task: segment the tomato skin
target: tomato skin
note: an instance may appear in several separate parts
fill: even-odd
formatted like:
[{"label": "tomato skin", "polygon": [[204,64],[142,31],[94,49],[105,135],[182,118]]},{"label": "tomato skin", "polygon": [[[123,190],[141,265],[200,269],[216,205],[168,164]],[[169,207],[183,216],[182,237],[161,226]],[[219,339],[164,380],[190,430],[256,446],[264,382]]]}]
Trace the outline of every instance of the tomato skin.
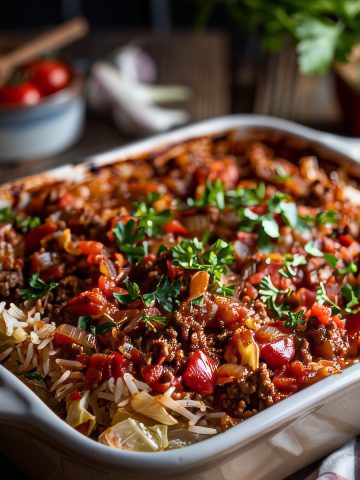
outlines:
[{"label": "tomato skin", "polygon": [[161,365],[146,365],[141,368],[141,374],[145,382],[149,385],[151,389],[159,393],[164,393],[170,386],[170,382],[162,382],[160,381],[162,374],[163,376],[164,370]]},{"label": "tomato skin", "polygon": [[17,85],[7,85],[3,86],[0,90],[0,104],[23,105],[33,105],[38,104],[41,98],[41,94],[37,86],[30,82],[23,82]]},{"label": "tomato skin", "polygon": [[77,244],[78,248],[81,252],[82,253],[86,255],[98,255],[102,253],[104,248],[104,246],[101,242],[93,241],[81,241]]},{"label": "tomato skin", "polygon": [[340,235],[338,239],[341,245],[346,246],[344,247],[349,247],[354,241],[354,239],[349,235],[343,234],[345,235]]},{"label": "tomato skin", "polygon": [[316,302],[312,305],[311,311],[311,315],[317,318],[320,323],[324,325],[328,325],[331,320],[331,308],[320,304]]},{"label": "tomato skin", "polygon": [[285,337],[273,343],[263,345],[260,349],[260,355],[271,368],[274,369],[280,368],[285,365],[289,364],[295,355],[295,348],[294,339],[291,337]]},{"label": "tomato skin", "polygon": [[171,220],[164,225],[163,229],[165,234],[169,234],[171,233],[177,235],[187,235],[188,231],[186,227],[181,224],[178,220]]},{"label": "tomato skin", "polygon": [[360,313],[355,313],[357,314],[352,314],[347,316],[346,319],[345,328],[350,335],[354,336],[360,333]]},{"label": "tomato skin", "polygon": [[67,306],[70,312],[76,315],[81,315],[98,316],[106,312],[108,306],[108,302],[101,292],[98,288],[94,288],[94,289],[87,291],[81,293],[68,301]]},{"label": "tomato skin", "polygon": [[55,331],[54,338],[55,343],[60,344],[71,344],[73,343],[73,339],[72,339],[68,336]]},{"label": "tomato skin", "polygon": [[281,374],[279,375],[275,375],[273,378],[274,387],[282,393],[291,394],[289,393],[294,393],[299,389],[296,378],[292,377],[287,377],[281,375]]},{"label": "tomato skin", "polygon": [[216,379],[216,371],[218,367],[218,362],[211,358],[200,350],[197,350],[190,358],[187,363],[183,378],[184,383],[191,389],[204,395],[209,395],[214,392]]},{"label": "tomato skin", "polygon": [[40,248],[40,243],[43,238],[48,235],[55,232],[57,229],[57,224],[50,222],[48,222],[30,230],[26,233],[25,240],[25,255],[28,255],[34,252]]},{"label": "tomato skin", "polygon": [[58,60],[36,60],[28,65],[25,70],[29,75],[32,80],[39,89],[43,95],[48,95],[61,90],[68,86],[71,80],[72,76],[70,69],[66,64]]},{"label": "tomato skin", "polygon": [[114,351],[109,354],[94,353],[89,359],[88,368],[85,376],[85,380],[87,384],[99,383],[101,381],[105,381],[112,377],[116,379],[123,376],[127,371],[132,370],[132,365],[129,360],[118,352]]},{"label": "tomato skin", "polygon": [[113,293],[127,294],[127,290],[116,286],[115,282],[114,282],[103,275],[102,274],[99,278],[98,282],[98,286],[102,293],[107,297],[112,297]]},{"label": "tomato skin", "polygon": [[70,400],[75,401],[80,400],[82,397],[81,393],[79,392],[81,391],[73,391],[70,395]]}]

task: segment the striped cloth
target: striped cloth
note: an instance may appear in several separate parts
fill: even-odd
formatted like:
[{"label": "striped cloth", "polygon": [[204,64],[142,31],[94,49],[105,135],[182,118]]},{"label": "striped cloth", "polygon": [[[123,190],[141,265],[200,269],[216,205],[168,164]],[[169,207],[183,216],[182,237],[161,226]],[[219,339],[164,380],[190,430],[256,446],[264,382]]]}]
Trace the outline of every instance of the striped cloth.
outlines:
[{"label": "striped cloth", "polygon": [[[303,480],[360,480],[360,438],[352,440],[340,449],[334,452],[324,459],[310,475],[308,474],[303,477]],[[292,478],[299,479],[300,477],[296,475],[288,477],[289,480]]]}]

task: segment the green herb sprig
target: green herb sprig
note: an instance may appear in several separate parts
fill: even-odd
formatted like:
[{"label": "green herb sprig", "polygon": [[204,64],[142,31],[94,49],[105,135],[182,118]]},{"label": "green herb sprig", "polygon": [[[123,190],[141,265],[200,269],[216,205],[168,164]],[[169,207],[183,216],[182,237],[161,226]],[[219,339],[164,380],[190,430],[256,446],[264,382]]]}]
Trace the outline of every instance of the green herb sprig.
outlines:
[{"label": "green herb sprig", "polygon": [[55,281],[51,281],[47,283],[41,279],[39,273],[34,273],[29,281],[29,287],[20,290],[20,295],[24,298],[28,300],[36,300],[43,297],[58,286],[58,283]]}]

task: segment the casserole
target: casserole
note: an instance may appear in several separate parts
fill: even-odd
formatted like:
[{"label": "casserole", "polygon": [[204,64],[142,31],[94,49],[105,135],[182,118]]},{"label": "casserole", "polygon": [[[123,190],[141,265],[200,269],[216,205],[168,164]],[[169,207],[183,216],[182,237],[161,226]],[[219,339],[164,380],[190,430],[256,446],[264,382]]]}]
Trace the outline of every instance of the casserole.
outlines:
[{"label": "casserole", "polygon": [[[310,432],[315,444],[311,444],[308,433],[304,427],[308,422],[314,426],[313,416],[320,419],[322,415],[315,411],[322,408],[324,393],[332,397],[336,405],[338,391],[336,385],[352,388],[351,383],[358,374],[357,365],[349,369],[338,378],[330,378],[299,393],[293,398],[281,402],[281,409],[278,404],[268,411],[260,413],[232,431],[210,440],[203,444],[195,445],[179,452],[167,452],[156,454],[156,458],[147,460],[149,455],[137,454],[126,452],[116,452],[118,456],[114,457],[112,452],[106,454],[110,462],[114,458],[118,465],[123,465],[122,474],[128,473],[128,478],[141,478],[141,470],[136,471],[131,468],[132,458],[136,464],[142,460],[144,468],[148,469],[153,464],[154,479],[159,473],[160,464],[170,474],[184,479],[186,472],[191,472],[189,478],[220,478],[239,478],[237,463],[239,455],[242,455],[242,478],[278,478],[290,472],[289,468],[297,468],[295,461],[290,464],[289,459],[302,453],[300,461],[304,463],[304,456],[318,454],[319,437],[317,431]],[[244,116],[245,117],[229,117],[204,123],[139,143],[131,147],[106,154],[90,159],[90,165],[98,165],[127,156],[134,156],[168,143],[173,143],[193,137],[235,129],[248,138],[286,138],[291,143],[303,148],[305,144],[320,152],[330,161],[335,161],[340,158],[343,165],[356,174],[355,164],[340,153],[343,149],[340,140],[324,134],[324,140],[337,145],[339,153],[334,150],[327,149],[319,141],[319,134],[299,126],[299,132],[290,124],[278,120]],[[259,465],[246,459],[246,470],[243,461],[249,452],[244,446],[257,441],[257,435],[262,435],[262,440],[270,440],[270,445],[276,446],[275,451],[279,450],[279,456],[270,451],[271,462],[262,462],[263,470],[259,469]],[[204,464],[210,443],[217,454],[215,461],[233,456],[235,463],[228,463],[218,468],[216,472],[205,472],[212,466],[210,462],[206,468]],[[69,168],[64,167],[42,177],[40,181],[53,177],[60,178],[69,174]],[[36,417],[28,417],[29,424],[45,425],[46,413],[40,423]],[[86,166],[74,167],[72,174],[80,175],[86,170]],[[85,439],[77,437],[78,443],[74,438],[74,448],[78,448]],[[350,413],[350,408],[342,413],[342,419],[350,421],[345,415]],[[257,443],[254,448],[264,450],[266,445]],[[300,409],[294,398],[301,398],[303,402]],[[28,185],[39,180],[33,178],[25,181]],[[323,413],[329,416],[329,405],[327,404]],[[337,434],[337,441],[344,441],[345,437]],[[315,396],[308,392],[318,386]],[[355,432],[346,425],[345,433]],[[298,424],[294,434],[293,423],[297,420]],[[198,477],[192,476],[196,469],[200,472]],[[331,403],[330,412],[335,412],[336,408]],[[252,449],[252,459],[259,458]],[[279,427],[283,428],[287,424],[287,429],[279,433]],[[94,451],[94,447],[89,445],[87,452]],[[13,411],[14,420],[21,420]],[[273,421],[269,432],[267,423]],[[55,435],[56,429],[52,428],[51,436]],[[297,415],[289,417],[291,411],[293,415],[297,409]],[[331,420],[327,428],[331,431]],[[341,418],[338,411],[335,418]],[[270,416],[264,416],[267,412],[271,412]],[[235,445],[231,441],[238,444],[235,452]],[[243,438],[245,443],[238,443]],[[241,444],[245,449],[239,450]],[[6,372],[4,379],[9,378]],[[99,457],[99,465],[103,461]],[[358,427],[352,423],[352,428]],[[344,403],[340,407],[343,411]],[[250,471],[254,467],[256,472]],[[232,434],[238,432],[236,437]]]}]

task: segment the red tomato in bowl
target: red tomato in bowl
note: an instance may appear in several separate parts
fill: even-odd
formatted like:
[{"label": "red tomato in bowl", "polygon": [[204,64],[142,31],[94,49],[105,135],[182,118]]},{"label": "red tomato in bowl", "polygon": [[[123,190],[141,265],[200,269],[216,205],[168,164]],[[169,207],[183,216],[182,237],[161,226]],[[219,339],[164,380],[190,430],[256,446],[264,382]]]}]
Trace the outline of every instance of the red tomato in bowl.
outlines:
[{"label": "red tomato in bowl", "polygon": [[25,105],[35,105],[40,101],[41,97],[41,93],[37,86],[30,82],[26,81],[15,85],[8,84],[3,86],[0,90],[0,104]]},{"label": "red tomato in bowl", "polygon": [[190,388],[204,395],[209,395],[213,393],[215,388],[216,372],[218,366],[218,362],[210,357],[200,350],[197,350],[190,358],[187,363],[183,378],[186,385]]},{"label": "red tomato in bowl", "polygon": [[36,60],[28,65],[25,69],[26,72],[39,89],[43,95],[48,95],[61,90],[68,86],[72,77],[70,69],[66,64],[58,60]]}]

